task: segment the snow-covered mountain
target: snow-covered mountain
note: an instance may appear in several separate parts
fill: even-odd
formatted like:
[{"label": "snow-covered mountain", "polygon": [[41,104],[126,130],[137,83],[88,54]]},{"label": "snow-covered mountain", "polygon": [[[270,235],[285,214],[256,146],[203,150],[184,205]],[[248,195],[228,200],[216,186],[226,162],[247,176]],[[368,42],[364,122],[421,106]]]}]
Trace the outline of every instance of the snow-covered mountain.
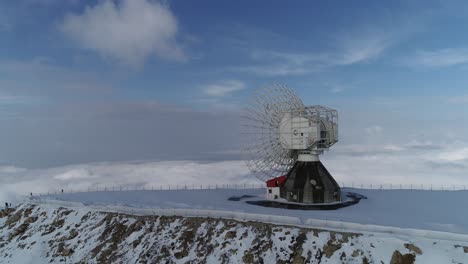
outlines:
[{"label": "snow-covered mountain", "polygon": [[[466,203],[468,192],[374,191],[360,190],[370,197],[355,206],[333,211],[308,211],[265,208],[247,204],[243,201],[228,201],[228,197],[241,194],[261,195],[262,190],[221,190],[197,190],[76,193],[29,199],[12,209],[4,210],[0,213],[0,263],[393,263],[468,263],[468,245],[467,224],[463,208],[455,208],[433,201],[445,197],[445,201],[456,198],[463,200],[458,205]],[[434,216],[424,211],[431,208]],[[435,210],[447,215],[434,214]],[[393,201],[383,202],[393,197]]]},{"label": "snow-covered mountain", "polygon": [[468,263],[468,243],[420,238],[413,238],[331,231],[261,223],[208,218],[189,218],[165,216],[136,216],[116,213],[98,212],[85,207],[70,209],[49,205],[25,204],[1,214],[0,223],[0,263],[188,263],[414,263]]}]

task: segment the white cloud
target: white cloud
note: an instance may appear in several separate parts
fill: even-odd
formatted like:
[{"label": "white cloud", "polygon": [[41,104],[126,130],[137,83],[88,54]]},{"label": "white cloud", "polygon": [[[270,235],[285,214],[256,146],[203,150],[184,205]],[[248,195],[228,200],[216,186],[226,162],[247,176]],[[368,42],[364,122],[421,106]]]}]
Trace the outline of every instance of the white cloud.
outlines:
[{"label": "white cloud", "polygon": [[0,173],[3,174],[10,173],[14,173],[23,172],[27,170],[25,168],[21,168],[13,166],[0,166]]},{"label": "white cloud", "polygon": [[376,35],[375,36],[365,37],[348,40],[342,40],[340,41],[346,43],[335,52],[311,53],[299,53],[272,51],[256,51],[251,54],[252,59],[258,63],[241,67],[235,67],[234,70],[268,76],[287,75],[297,75],[320,71],[330,67],[343,66],[367,62],[380,56],[394,42],[389,40],[391,37]]},{"label": "white cloud", "polygon": [[468,48],[447,48],[445,49],[436,50],[430,51],[419,51],[413,56],[406,60],[406,63],[413,66],[438,67],[444,67],[456,65],[464,64],[468,63]]},{"label": "white cloud", "polygon": [[0,171],[0,200],[13,192],[19,194],[56,192],[62,189],[66,191],[85,191],[89,189],[93,190],[97,187],[102,190],[105,186],[109,189],[116,188],[142,188],[151,189],[168,188],[168,186],[181,188],[186,185],[191,187],[210,186],[229,184],[262,184],[254,177],[250,177],[249,172],[243,161],[198,162],[194,161],[163,161],[159,162],[148,162],[134,163],[130,162],[85,164],[53,168],[46,169],[22,170],[4,172]]},{"label": "white cloud", "polygon": [[337,59],[334,63],[338,65],[349,65],[363,62],[371,60],[376,58],[381,55],[384,51],[392,45],[395,37],[391,34],[385,35],[387,34],[373,33],[373,34],[364,35],[366,36],[361,35],[357,37],[355,36],[344,41],[343,53]]},{"label": "white cloud", "polygon": [[438,156],[438,157],[441,161],[452,162],[463,162],[468,161],[468,148],[459,148],[461,149],[448,150],[442,151]]},{"label": "white cloud", "polygon": [[203,90],[204,93],[209,96],[216,97],[224,97],[234,92],[242,90],[246,88],[245,84],[243,82],[236,80],[226,80],[228,81],[224,81],[214,84],[207,85]]},{"label": "white cloud", "polygon": [[380,126],[376,125],[374,126],[373,126],[365,128],[365,131],[367,135],[372,136],[376,136],[380,135],[383,131],[383,128]]},{"label": "white cloud", "polygon": [[154,54],[160,57],[177,60],[185,60],[185,56],[183,51],[176,41],[178,29],[177,20],[167,6],[155,1],[141,0],[125,0],[117,2],[109,0],[105,0],[93,7],[87,7],[83,14],[70,14],[66,16],[60,28],[63,33],[83,48],[97,52],[104,57],[111,58],[128,65],[139,66],[149,57]]},{"label": "white cloud", "polygon": [[329,90],[333,93],[340,93],[344,91],[345,90],[344,87],[334,87]]},{"label": "white cloud", "polygon": [[[3,199],[13,199],[14,194],[43,193],[59,191],[63,189],[67,191],[85,191],[89,189],[94,190],[98,187],[101,191],[105,186],[109,190],[113,188],[119,189],[121,187],[155,189],[171,187],[197,187],[210,185],[237,184],[263,184],[251,175],[243,160],[231,161],[206,162],[192,161],[127,162],[85,164],[43,169],[33,169],[29,170],[10,167],[0,168],[0,205]],[[323,163],[340,184],[344,183],[348,186],[354,183],[356,187],[363,183],[367,188],[371,183],[375,186],[382,184],[405,185],[413,184],[424,185],[426,189],[432,184],[435,188],[468,185],[468,179],[465,174],[468,167],[468,149],[466,143],[458,142],[451,144],[441,144],[436,146],[430,142],[410,142],[406,144],[346,145],[339,144],[321,156]],[[420,146],[431,146],[430,148]]]}]

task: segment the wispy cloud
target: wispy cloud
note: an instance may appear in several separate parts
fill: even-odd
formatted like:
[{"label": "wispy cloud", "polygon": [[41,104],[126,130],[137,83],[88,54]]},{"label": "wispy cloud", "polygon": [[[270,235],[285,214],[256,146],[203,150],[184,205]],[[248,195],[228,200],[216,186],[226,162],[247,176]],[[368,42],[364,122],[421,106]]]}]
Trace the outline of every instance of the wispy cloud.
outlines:
[{"label": "wispy cloud", "polygon": [[203,89],[204,94],[213,97],[224,97],[231,94],[231,93],[242,90],[246,88],[246,86],[242,81],[236,80],[228,80],[217,83],[208,85],[205,87]]},{"label": "wispy cloud", "polygon": [[394,43],[391,35],[375,34],[368,36],[356,36],[353,38],[344,38],[339,41],[344,44],[333,52],[322,52],[318,53],[310,52],[299,53],[284,51],[259,51],[257,50],[251,53],[252,64],[250,65],[234,68],[235,70],[260,75],[270,76],[293,75],[297,75],[324,70],[324,69],[337,66],[343,66],[367,62],[377,58]]},{"label": "wispy cloud", "polygon": [[178,29],[177,20],[167,6],[155,1],[141,0],[125,0],[117,2],[109,1],[103,1],[93,7],[87,7],[83,14],[67,14],[59,29],[82,48],[94,51],[105,57],[114,59],[124,64],[134,66],[141,66],[147,58],[154,54],[160,57],[177,60],[185,60],[186,56],[176,40]]},{"label": "wispy cloud", "polygon": [[444,49],[435,50],[429,51],[418,51],[412,56],[405,60],[407,64],[412,66],[435,67],[444,67],[464,64],[468,63],[468,48],[446,48]]}]

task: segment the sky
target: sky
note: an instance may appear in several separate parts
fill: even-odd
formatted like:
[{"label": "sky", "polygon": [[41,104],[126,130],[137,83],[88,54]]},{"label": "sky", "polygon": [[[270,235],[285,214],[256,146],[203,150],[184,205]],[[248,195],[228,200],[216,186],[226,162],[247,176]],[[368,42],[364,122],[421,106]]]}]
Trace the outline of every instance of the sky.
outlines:
[{"label": "sky", "polygon": [[12,171],[36,170],[80,164],[140,161],[151,162],[184,161],[221,164],[241,160],[240,114],[246,101],[255,89],[277,83],[293,88],[306,105],[320,104],[337,109],[340,117],[340,142],[321,158],[337,179],[349,182],[416,183],[437,183],[468,184],[468,88],[468,33],[468,3],[461,1],[396,1],[386,2],[364,1],[259,1],[105,0],[92,1],[18,0],[0,2],[0,178],[5,180]]}]

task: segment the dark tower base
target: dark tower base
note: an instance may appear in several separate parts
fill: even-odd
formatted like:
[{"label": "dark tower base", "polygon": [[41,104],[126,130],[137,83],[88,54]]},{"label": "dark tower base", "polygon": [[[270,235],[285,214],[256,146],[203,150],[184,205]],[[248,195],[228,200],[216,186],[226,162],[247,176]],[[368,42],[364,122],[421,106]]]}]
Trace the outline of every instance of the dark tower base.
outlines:
[{"label": "dark tower base", "polygon": [[341,191],[338,184],[320,161],[297,161],[288,173],[280,189],[280,196],[291,202],[305,203],[308,204],[341,202]]}]

